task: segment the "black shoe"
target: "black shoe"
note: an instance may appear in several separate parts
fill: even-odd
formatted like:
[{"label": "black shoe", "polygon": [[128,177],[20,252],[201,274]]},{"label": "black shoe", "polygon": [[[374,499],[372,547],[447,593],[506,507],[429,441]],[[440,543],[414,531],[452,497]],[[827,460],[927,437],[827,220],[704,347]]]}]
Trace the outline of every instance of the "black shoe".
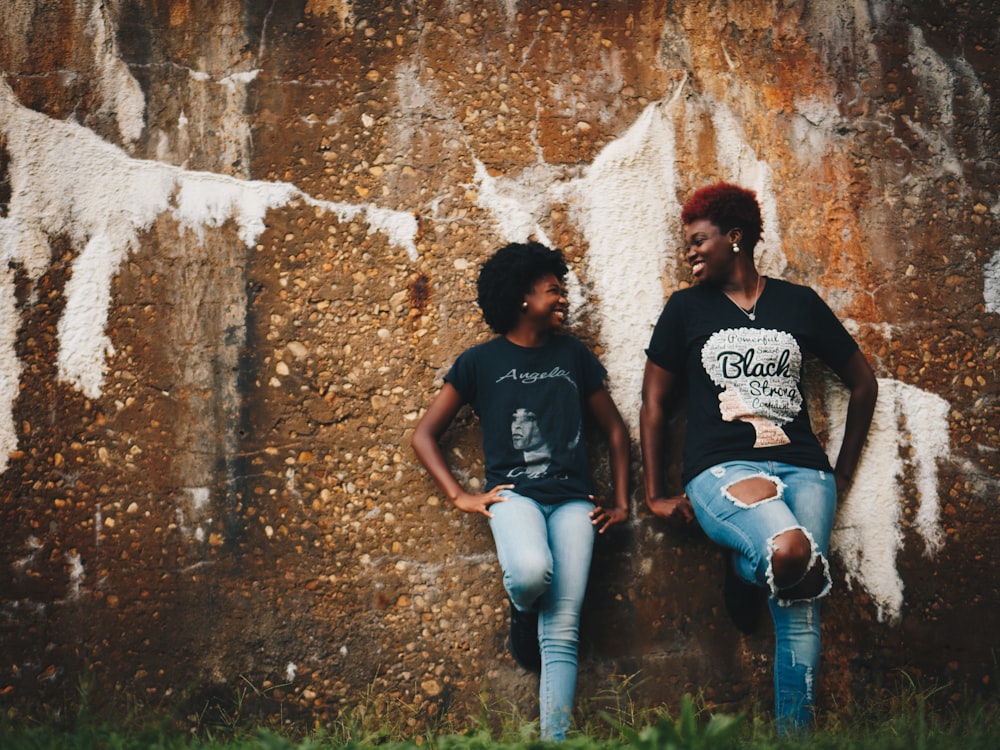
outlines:
[{"label": "black shoe", "polygon": [[730,550],[725,550],[724,555],[725,563],[724,600],[727,612],[738,630],[747,635],[752,634],[759,624],[761,607],[762,589],[743,580],[736,572],[733,566]]},{"label": "black shoe", "polygon": [[541,672],[541,658],[538,637],[538,612],[522,612],[515,607],[512,601],[508,597],[510,605],[510,635],[508,641],[508,647],[513,658],[522,668],[532,672]]}]

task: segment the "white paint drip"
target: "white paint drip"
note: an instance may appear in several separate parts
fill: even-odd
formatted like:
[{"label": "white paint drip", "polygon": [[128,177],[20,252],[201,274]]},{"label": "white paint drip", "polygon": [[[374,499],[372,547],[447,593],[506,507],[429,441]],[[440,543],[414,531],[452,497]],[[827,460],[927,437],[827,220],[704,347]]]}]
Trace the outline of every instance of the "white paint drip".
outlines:
[{"label": "white paint drip", "polygon": [[39,552],[44,546],[40,540],[34,536],[29,536],[25,545],[29,551],[27,555],[13,562],[11,567],[16,571],[22,571],[33,563]]},{"label": "white paint drip", "polygon": [[678,259],[672,243],[680,245],[674,131],[670,116],[675,100],[652,103],[623,135],[605,147],[581,177],[563,185],[556,195],[570,204],[571,214],[585,235],[589,246],[586,258],[589,284],[598,300],[596,313],[607,355],[604,359],[613,395],[626,421],[637,427],[643,360],[641,356],[663,303],[664,291],[661,280],[665,268],[668,278],[676,277]]},{"label": "white paint drip", "polygon": [[[947,61],[931,48],[925,41],[922,30],[917,27],[910,27],[910,47],[908,59],[921,95],[928,101],[927,115],[934,119],[924,124],[911,117],[902,117],[906,125],[924,141],[933,156],[932,164],[937,167],[939,172],[957,177],[959,185],[964,186],[962,162],[954,145],[953,129],[954,125],[954,114],[953,99],[956,93],[956,75]],[[971,90],[982,89],[974,86]]]},{"label": "white paint drip", "polygon": [[97,398],[104,380],[106,357],[114,355],[114,347],[104,331],[110,300],[110,287],[123,255],[107,235],[98,234],[92,237],[73,265],[74,272],[65,287],[66,306],[57,326],[60,347],[57,360],[59,377],[66,382],[72,383],[89,398]]},{"label": "white paint drip", "polygon": [[[186,487],[182,489],[183,495],[183,504],[176,509],[178,527],[185,538],[193,537],[197,542],[205,541],[205,526],[212,524],[212,519],[208,514],[211,508],[210,503],[211,495],[209,487]],[[189,529],[189,525],[194,525],[194,530]]]},{"label": "white paint drip", "polygon": [[208,487],[188,487],[183,490],[188,500],[188,504],[193,513],[200,517],[205,509],[208,505],[210,498],[210,491]]},{"label": "white paint drip", "polygon": [[756,192],[761,209],[764,231],[760,242],[755,249],[754,254],[757,267],[764,275],[781,276],[788,264],[781,246],[782,233],[778,216],[776,193],[774,187],[772,170],[767,163],[758,159],[744,131],[729,108],[720,103],[709,100],[707,104],[716,134],[716,146],[719,163],[730,174],[729,180]]},{"label": "white paint drip", "polygon": [[548,195],[555,178],[553,171],[545,165],[526,169],[516,179],[493,177],[482,162],[475,158],[475,173],[474,178],[478,193],[477,204],[490,211],[499,226],[500,232],[507,242],[527,242],[531,237],[548,246],[552,245],[541,225],[542,217],[548,214]]},{"label": "white paint drip", "polygon": [[105,11],[105,2],[94,2],[87,28],[88,33],[93,36],[95,67],[99,74],[96,84],[102,100],[101,111],[114,113],[119,132],[126,143],[132,144],[140,137],[145,126],[145,98],[141,87],[120,57],[116,37],[113,31],[109,32]]},{"label": "white paint drip", "polygon": [[301,493],[296,486],[296,470],[292,467],[288,467],[285,472],[285,487],[287,492],[293,497],[301,499]]},{"label": "white paint drip", "polygon": [[[477,204],[491,214],[499,226],[499,230],[504,242],[527,242],[533,239],[549,247],[555,247],[543,228],[544,218],[548,215],[553,193],[559,191],[555,187],[563,172],[550,164],[540,163],[526,169],[515,178],[491,176],[482,162],[473,157],[476,169],[474,179],[477,189]],[[583,287],[575,271],[570,267],[565,279],[567,300],[569,304],[567,325],[574,325],[587,304],[587,298]]]},{"label": "white paint drip", "polygon": [[415,262],[418,258],[418,253],[415,242],[418,224],[415,214],[379,207],[369,203],[365,208],[365,218],[372,228],[386,235],[391,244],[406,249],[410,261]]},{"label": "white paint drip", "polygon": [[795,118],[790,122],[795,144],[794,154],[797,159],[815,168],[820,166],[824,158],[828,156],[832,137],[835,131],[844,121],[832,97],[811,97],[796,99],[795,104]]},{"label": "white paint drip", "polygon": [[[830,547],[841,557],[845,566],[848,584],[855,580],[873,597],[880,621],[897,621],[901,614],[904,597],[904,585],[896,567],[896,558],[903,545],[901,518],[904,501],[900,486],[909,472],[913,475],[919,496],[915,527],[924,542],[924,553],[931,558],[942,546],[944,537],[939,518],[936,461],[949,455],[948,424],[949,404],[939,396],[891,379],[879,379],[879,395],[870,433],[851,487],[838,512]],[[844,387],[831,381],[827,391],[827,408],[829,423],[834,426],[827,449],[834,461],[842,439],[848,396]],[[905,461],[900,455],[900,445],[910,445],[912,458]]]},{"label": "white paint drip", "polygon": [[84,567],[80,555],[75,552],[69,552],[65,557],[68,564],[70,577],[67,598],[71,601],[78,599],[80,595],[82,582],[85,576]]},{"label": "white paint drip", "polygon": [[[17,447],[16,428],[14,422],[13,405],[18,396],[22,365],[16,354],[16,340],[20,319],[16,306],[14,274],[7,261],[6,253],[0,253],[0,261],[3,265],[0,269],[0,473],[6,470],[9,460],[9,456]],[[2,230],[7,222],[0,218],[0,242],[2,242]],[[9,404],[9,408],[2,407]]]},{"label": "white paint drip", "polygon": [[[73,264],[72,276],[66,287],[66,308],[58,325],[60,349],[58,358],[59,376],[91,399],[100,396],[106,368],[106,357],[114,348],[104,331],[109,308],[111,283],[123,259],[138,247],[140,234],[151,227],[158,216],[169,211],[183,229],[203,235],[204,229],[234,221],[241,240],[251,249],[265,228],[264,219],[268,210],[299,203],[336,215],[341,222],[362,214],[373,230],[385,233],[391,243],[404,249],[415,261],[417,222],[413,214],[376,207],[316,200],[290,184],[242,180],[214,173],[190,171],[156,162],[132,159],[122,150],[75,123],[57,121],[21,106],[6,83],[0,80],[0,126],[10,158],[11,198],[8,217],[0,219],[0,258],[21,265],[32,280],[38,278],[48,266],[50,254],[47,237],[65,234],[81,252]],[[11,305],[14,298],[13,277],[8,269],[0,279],[0,327],[0,472],[6,468],[7,454],[17,448],[17,438],[11,415],[21,370],[12,348],[21,320]]]},{"label": "white paint drip", "polygon": [[947,62],[926,43],[923,32],[919,27],[911,26],[910,32],[908,60],[913,70],[915,78],[924,96],[928,98],[931,110],[936,113],[940,125],[949,130],[954,125],[954,115],[951,97],[951,93],[954,87],[954,76]]},{"label": "white paint drip", "polygon": [[984,268],[984,298],[986,311],[995,314],[1000,314],[1000,251],[997,251]]},{"label": "white paint drip", "polygon": [[497,0],[498,5],[505,16],[508,26],[513,26],[516,22],[516,18],[518,6],[518,0]]}]

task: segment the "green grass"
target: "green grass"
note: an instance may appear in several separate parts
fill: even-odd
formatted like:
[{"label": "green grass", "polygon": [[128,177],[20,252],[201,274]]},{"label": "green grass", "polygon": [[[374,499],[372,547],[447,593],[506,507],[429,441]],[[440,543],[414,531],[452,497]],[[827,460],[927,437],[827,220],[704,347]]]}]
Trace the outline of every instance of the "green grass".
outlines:
[{"label": "green grass", "polygon": [[[481,715],[471,728],[452,727],[444,718],[436,729],[408,735],[406,719],[393,719],[392,707],[371,694],[324,729],[305,730],[289,719],[255,718],[248,699],[261,696],[249,684],[247,690],[238,690],[226,706],[214,705],[180,719],[133,708],[114,721],[96,717],[83,694],[74,713],[56,713],[43,719],[20,716],[12,711],[0,716],[0,747],[4,750],[264,750],[425,750],[539,750],[556,746],[537,740],[537,724],[515,713],[484,705]],[[899,693],[877,704],[852,706],[825,712],[820,727],[805,737],[778,737],[766,709],[737,715],[715,712],[697,697],[685,696],[679,706],[639,707],[629,699],[629,685],[612,692],[604,710],[593,712],[585,725],[558,747],[573,750],[806,750],[993,750],[1000,747],[1000,706],[975,696],[963,701],[943,700],[943,690],[921,688],[906,683]]]}]

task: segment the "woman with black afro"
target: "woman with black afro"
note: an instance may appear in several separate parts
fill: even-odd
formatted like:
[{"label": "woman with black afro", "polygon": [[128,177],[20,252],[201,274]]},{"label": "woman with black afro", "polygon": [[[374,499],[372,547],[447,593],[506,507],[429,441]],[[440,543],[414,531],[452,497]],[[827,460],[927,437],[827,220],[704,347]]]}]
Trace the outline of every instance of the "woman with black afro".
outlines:
[{"label": "woman with black afro", "polygon": [[[414,430],[412,441],[414,451],[442,490],[460,510],[486,516],[493,534],[510,607],[511,623],[509,646],[514,659],[524,668],[540,672],[540,733],[543,740],[564,740],[570,725],[576,681],[579,619],[590,567],[595,530],[600,533],[628,518],[629,439],[627,429],[603,382],[607,372],[582,342],[562,332],[568,308],[563,281],[568,269],[561,253],[535,242],[505,245],[483,264],[478,281],[478,301],[486,322],[498,337],[462,352],[445,377],[443,386]],[[485,462],[485,484],[480,488],[463,488],[446,462],[438,441],[464,404],[471,404],[480,421]],[[608,436],[614,489],[614,507],[596,506],[583,425],[588,413]]]}]

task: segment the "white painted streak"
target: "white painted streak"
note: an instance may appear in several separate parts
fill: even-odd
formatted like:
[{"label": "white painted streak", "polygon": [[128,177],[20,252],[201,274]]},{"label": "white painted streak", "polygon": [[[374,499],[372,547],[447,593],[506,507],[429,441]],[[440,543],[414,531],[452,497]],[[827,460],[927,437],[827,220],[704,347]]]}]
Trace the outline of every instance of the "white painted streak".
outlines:
[{"label": "white painted streak", "polygon": [[719,163],[729,174],[728,180],[741,186],[755,191],[760,205],[764,229],[762,237],[754,252],[757,267],[764,275],[781,276],[788,264],[781,246],[782,233],[778,217],[777,202],[772,170],[766,162],[758,159],[743,129],[729,108],[722,104],[709,101],[708,106],[716,133],[716,146]]},{"label": "white painted streak", "polygon": [[67,598],[71,601],[78,599],[80,594],[82,582],[85,576],[84,566],[83,566],[81,557],[77,552],[66,553],[66,560],[69,566],[69,586]]},{"label": "white painted streak", "polygon": [[910,27],[910,47],[908,59],[921,95],[926,99],[924,116],[928,118],[928,122],[921,122],[915,117],[901,117],[906,125],[923,140],[934,157],[933,162],[941,174],[955,175],[964,186],[962,161],[954,144],[954,114],[953,99],[956,94],[956,75],[947,61],[931,48],[925,41],[922,30],[917,27]]},{"label": "white painted streak", "polygon": [[516,178],[491,176],[482,161],[475,159],[475,183],[477,187],[477,202],[480,207],[488,209],[499,225],[500,232],[507,242],[526,243],[532,236],[547,246],[552,246],[541,225],[541,220],[548,212],[548,195],[554,180],[553,172],[544,165],[526,169]]},{"label": "white painted streak", "polygon": [[498,4],[503,12],[507,23],[511,26],[510,31],[512,32],[516,32],[517,11],[518,7],[518,0],[497,0]]},{"label": "white painted streak", "polygon": [[196,516],[200,517],[205,509],[208,505],[210,498],[210,490],[206,487],[186,487],[184,491],[188,499],[189,507]]},{"label": "white painted streak", "polygon": [[680,224],[680,208],[678,204],[674,130],[670,115],[675,101],[651,103],[623,135],[606,146],[581,177],[562,186],[562,195],[588,242],[587,262],[588,280],[597,298],[596,313],[607,354],[605,358],[612,393],[627,422],[637,427],[644,350],[663,303],[664,289],[660,278],[676,276],[678,257],[671,250],[678,241],[675,228]]},{"label": "white painted streak", "polygon": [[[547,216],[553,200],[560,200],[558,181],[563,174],[559,168],[543,163],[536,164],[524,170],[515,178],[491,176],[483,163],[473,157],[476,167],[474,179],[477,187],[477,204],[490,213],[499,226],[499,231],[504,242],[527,242],[533,239],[550,247],[555,247],[542,227],[543,218]],[[578,322],[580,313],[584,310],[588,302],[585,290],[574,270],[570,267],[565,279],[567,301],[569,305],[567,325],[572,326]]]},{"label": "white painted streak", "polygon": [[[943,545],[944,535],[940,524],[937,485],[937,460],[946,458],[949,452],[948,423],[949,404],[939,396],[891,379],[879,379],[879,396],[871,430],[851,487],[838,512],[830,545],[845,565],[848,584],[857,581],[874,600],[880,621],[897,621],[902,613],[904,585],[896,566],[896,558],[903,545],[902,510],[905,501],[901,485],[908,474],[912,475],[919,497],[915,528],[924,542],[924,554],[930,557]],[[831,384],[827,393],[828,420],[833,427],[827,452],[834,461],[842,439],[848,394],[842,386]],[[909,446],[912,457],[905,460],[900,454],[900,446]]]},{"label": "white painted streak", "polygon": [[1000,251],[997,251],[989,262],[984,266],[984,298],[986,311],[995,314],[1000,314]]},{"label": "white painted streak", "polygon": [[102,109],[114,115],[122,138],[130,145],[140,137],[145,126],[145,98],[141,87],[120,57],[116,37],[113,31],[109,34],[104,4],[95,1],[88,25],[88,31],[93,37],[95,66],[99,74],[96,84],[102,100]]},{"label": "white painted streak", "polygon": [[121,255],[108,236],[100,234],[91,238],[75,262],[73,273],[65,287],[66,306],[57,326],[60,347],[57,360],[59,377],[66,382],[72,383],[90,399],[99,396],[104,377],[106,357],[114,354],[114,347],[104,331],[110,300],[111,283],[119,267]]},{"label": "white painted streak", "polygon": [[914,73],[915,78],[928,102],[929,107],[939,120],[939,126],[949,129],[954,125],[954,112],[951,98],[954,86],[954,74],[947,61],[927,44],[921,28],[911,25],[910,32],[908,60]]},{"label": "white painted streak", "polygon": [[[216,174],[188,172],[178,175],[173,216],[184,230],[193,230],[203,243],[205,228],[218,228],[231,219],[237,223],[239,237],[248,248],[252,247],[265,228],[264,219],[268,210],[289,204],[297,197],[298,191],[290,184],[247,181]],[[161,210],[167,210],[165,204]]]},{"label": "white painted streak", "polygon": [[[18,395],[22,365],[17,356],[15,347],[20,318],[16,306],[14,271],[8,264],[6,253],[0,253],[0,324],[0,473],[6,470],[9,460],[9,456],[17,447],[17,435],[13,412],[13,405]],[[0,242],[2,242],[2,231],[7,222],[0,218]]]},{"label": "white painted streak", "polygon": [[372,228],[385,234],[391,244],[406,249],[410,261],[415,262],[418,258],[418,251],[416,247],[415,240],[418,229],[417,217],[412,213],[378,207],[370,203],[365,209],[367,221]]},{"label": "white painted streak", "polygon": [[[0,259],[21,265],[32,280],[38,278],[48,266],[50,253],[47,236],[66,235],[80,251],[65,289],[66,307],[59,324],[59,376],[90,398],[99,397],[112,344],[105,333],[112,281],[123,259],[138,246],[140,233],[149,229],[158,216],[169,211],[181,227],[203,236],[204,229],[234,221],[241,241],[251,249],[264,229],[267,211],[300,202],[341,218],[364,214],[371,227],[415,257],[416,220],[413,214],[375,207],[315,200],[290,184],[243,180],[213,173],[191,171],[153,161],[135,159],[78,124],[54,120],[21,106],[6,83],[0,80],[0,126],[10,158],[11,201],[7,218],[0,219]],[[0,327],[0,467],[5,468],[8,453],[17,447],[11,414],[21,370],[12,348],[21,322],[14,305],[13,279],[8,271],[0,280]]]},{"label": "white painted streak", "polygon": [[794,154],[798,159],[814,167],[820,166],[824,158],[828,156],[833,132],[844,121],[832,98],[814,96],[795,100],[795,118],[790,122],[795,144]]}]

